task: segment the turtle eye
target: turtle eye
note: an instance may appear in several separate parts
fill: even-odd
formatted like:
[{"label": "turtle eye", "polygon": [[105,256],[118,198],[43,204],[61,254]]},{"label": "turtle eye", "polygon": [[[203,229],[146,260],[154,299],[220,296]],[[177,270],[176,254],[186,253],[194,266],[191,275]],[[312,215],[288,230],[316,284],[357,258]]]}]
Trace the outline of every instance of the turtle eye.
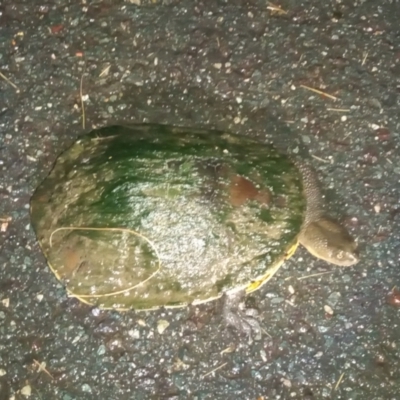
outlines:
[{"label": "turtle eye", "polygon": [[339,251],[336,256],[337,260],[338,258],[339,260],[343,258],[343,251]]}]

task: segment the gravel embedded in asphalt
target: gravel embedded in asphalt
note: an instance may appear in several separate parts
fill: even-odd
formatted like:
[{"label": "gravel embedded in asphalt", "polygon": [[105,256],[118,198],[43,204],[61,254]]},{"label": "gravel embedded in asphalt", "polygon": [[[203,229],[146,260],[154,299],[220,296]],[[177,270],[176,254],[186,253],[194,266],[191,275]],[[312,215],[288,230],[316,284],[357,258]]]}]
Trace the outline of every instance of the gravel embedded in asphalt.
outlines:
[{"label": "gravel embedded in asphalt", "polygon": [[[289,1],[273,4],[259,0],[199,1],[187,0],[78,2],[63,0],[52,2],[2,0],[0,7],[0,258],[0,399],[27,398],[46,400],[127,399],[297,399],[396,400],[400,394],[399,339],[399,293],[395,287],[400,284],[399,180],[400,170],[399,134],[400,77],[398,1],[321,2],[316,0]],[[222,328],[215,303],[193,308],[142,313],[119,313],[93,309],[66,296],[65,290],[48,268],[29,223],[29,200],[36,186],[46,176],[59,153],[86,131],[115,122],[150,122],[223,129],[273,142],[294,152],[306,152],[320,175],[331,208],[359,240],[362,258],[357,266],[343,270],[317,260],[301,248],[265,287],[249,296],[249,302],[257,307],[266,335],[251,344],[235,332]],[[156,328],[163,319],[170,324],[161,334]],[[328,273],[300,279],[323,271]]]}]

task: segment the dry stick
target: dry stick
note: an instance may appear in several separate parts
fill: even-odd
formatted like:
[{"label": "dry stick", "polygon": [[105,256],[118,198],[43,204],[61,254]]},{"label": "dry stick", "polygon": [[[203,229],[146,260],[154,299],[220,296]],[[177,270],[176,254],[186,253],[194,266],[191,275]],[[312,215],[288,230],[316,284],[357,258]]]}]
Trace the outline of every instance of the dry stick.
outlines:
[{"label": "dry stick", "polygon": [[221,351],[220,352],[221,355],[228,353],[230,353],[234,351],[235,349],[236,348],[232,345],[231,345],[225,349]]},{"label": "dry stick", "polygon": [[54,379],[54,378],[46,368],[44,365],[44,363],[41,363],[35,359],[33,359],[33,362],[38,366],[39,372],[42,371],[46,373],[53,381]]},{"label": "dry stick", "polygon": [[145,280],[125,289],[119,291],[102,294],[83,295],[77,294],[70,292],[74,297],[83,298],[97,298],[108,297],[128,292],[145,283],[154,277],[161,269],[161,263],[159,254],[153,242],[148,238],[133,230],[125,228],[105,228],[83,227],[78,227],[73,226],[69,227],[62,227],[58,228],[51,233],[49,240],[49,246],[52,247],[52,238],[55,233],[62,230],[80,230],[103,231],[110,231],[127,232],[135,235],[140,237],[146,241],[153,249],[157,257],[158,261],[158,269],[154,272],[147,278]]},{"label": "dry stick", "polygon": [[107,75],[111,67],[111,65],[109,65],[105,67],[99,75],[99,77],[101,77]]},{"label": "dry stick", "polygon": [[0,71],[0,77],[1,77],[14,88],[15,88],[17,92],[20,92],[20,89],[12,82],[3,74]]},{"label": "dry stick", "polygon": [[269,334],[265,329],[261,328],[262,332],[267,335],[270,339],[272,339],[272,335]]},{"label": "dry stick", "polygon": [[349,112],[352,110],[348,109],[334,108],[327,108],[327,111],[345,112]]},{"label": "dry stick", "polygon": [[223,364],[210,371],[202,376],[202,378],[204,378],[209,375],[218,370],[222,368],[229,363],[227,362]]},{"label": "dry stick", "polygon": [[283,10],[280,6],[277,6],[273,4],[270,2],[268,2],[269,6],[265,7],[268,9],[272,11],[275,11],[279,13],[287,14],[287,11]]},{"label": "dry stick", "polygon": [[300,85],[300,87],[301,87],[314,92],[321,95],[329,98],[336,101],[337,99],[338,98],[327,93],[321,91],[317,89],[312,88],[305,85]]},{"label": "dry stick", "polygon": [[314,274],[301,277],[300,277],[296,279],[301,280],[309,278],[323,275],[327,274],[331,274],[335,271],[325,271],[327,272],[323,272]]},{"label": "dry stick", "polygon": [[344,373],[342,373],[334,389],[335,392],[338,388],[343,379],[344,375]]},{"label": "dry stick", "polygon": [[98,137],[92,138],[89,140],[97,141],[106,140],[114,138],[118,136],[119,135],[115,135],[111,136],[103,137]]},{"label": "dry stick", "polygon": [[327,160],[326,160],[315,155],[310,155],[317,160],[323,162],[328,163],[331,161]]},{"label": "dry stick", "polygon": [[368,52],[369,51],[365,52],[364,57],[361,64],[363,66],[365,63],[368,56]]},{"label": "dry stick", "polygon": [[345,136],[344,136],[343,140],[347,139],[352,133],[351,131]]},{"label": "dry stick", "polygon": [[85,66],[81,76],[80,85],[80,95],[82,114],[82,126],[84,130],[85,128],[85,110],[83,98],[83,78],[85,71]]}]

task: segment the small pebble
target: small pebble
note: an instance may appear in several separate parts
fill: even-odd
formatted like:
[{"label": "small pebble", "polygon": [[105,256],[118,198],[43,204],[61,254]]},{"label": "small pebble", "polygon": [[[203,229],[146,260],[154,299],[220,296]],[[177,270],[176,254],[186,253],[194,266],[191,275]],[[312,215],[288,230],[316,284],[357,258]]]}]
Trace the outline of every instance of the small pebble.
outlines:
[{"label": "small pebble", "polygon": [[159,334],[163,334],[163,333],[167,328],[169,326],[169,322],[167,320],[159,319],[157,323],[157,330]]},{"label": "small pebble", "polygon": [[20,392],[23,396],[28,397],[31,395],[31,386],[29,385],[27,385],[23,387]]},{"label": "small pebble", "polygon": [[329,315],[333,315],[334,314],[333,310],[329,305],[325,305],[324,307],[324,311]]},{"label": "small pebble", "polygon": [[87,384],[83,384],[82,387],[82,391],[88,393],[92,393],[92,391],[91,387]]}]

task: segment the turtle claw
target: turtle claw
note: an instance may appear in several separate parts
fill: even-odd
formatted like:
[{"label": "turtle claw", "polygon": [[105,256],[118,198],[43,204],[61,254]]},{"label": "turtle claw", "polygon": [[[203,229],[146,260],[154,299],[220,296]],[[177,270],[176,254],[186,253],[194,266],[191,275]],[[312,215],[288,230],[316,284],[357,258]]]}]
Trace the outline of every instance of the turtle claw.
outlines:
[{"label": "turtle claw", "polygon": [[245,296],[245,291],[238,291],[233,293],[227,293],[223,298],[223,309],[222,314],[224,323],[226,327],[232,327],[249,338],[249,343],[253,340],[260,340],[262,335],[261,334],[262,330],[258,318],[259,312],[255,309],[250,308],[245,310],[244,300]]}]

